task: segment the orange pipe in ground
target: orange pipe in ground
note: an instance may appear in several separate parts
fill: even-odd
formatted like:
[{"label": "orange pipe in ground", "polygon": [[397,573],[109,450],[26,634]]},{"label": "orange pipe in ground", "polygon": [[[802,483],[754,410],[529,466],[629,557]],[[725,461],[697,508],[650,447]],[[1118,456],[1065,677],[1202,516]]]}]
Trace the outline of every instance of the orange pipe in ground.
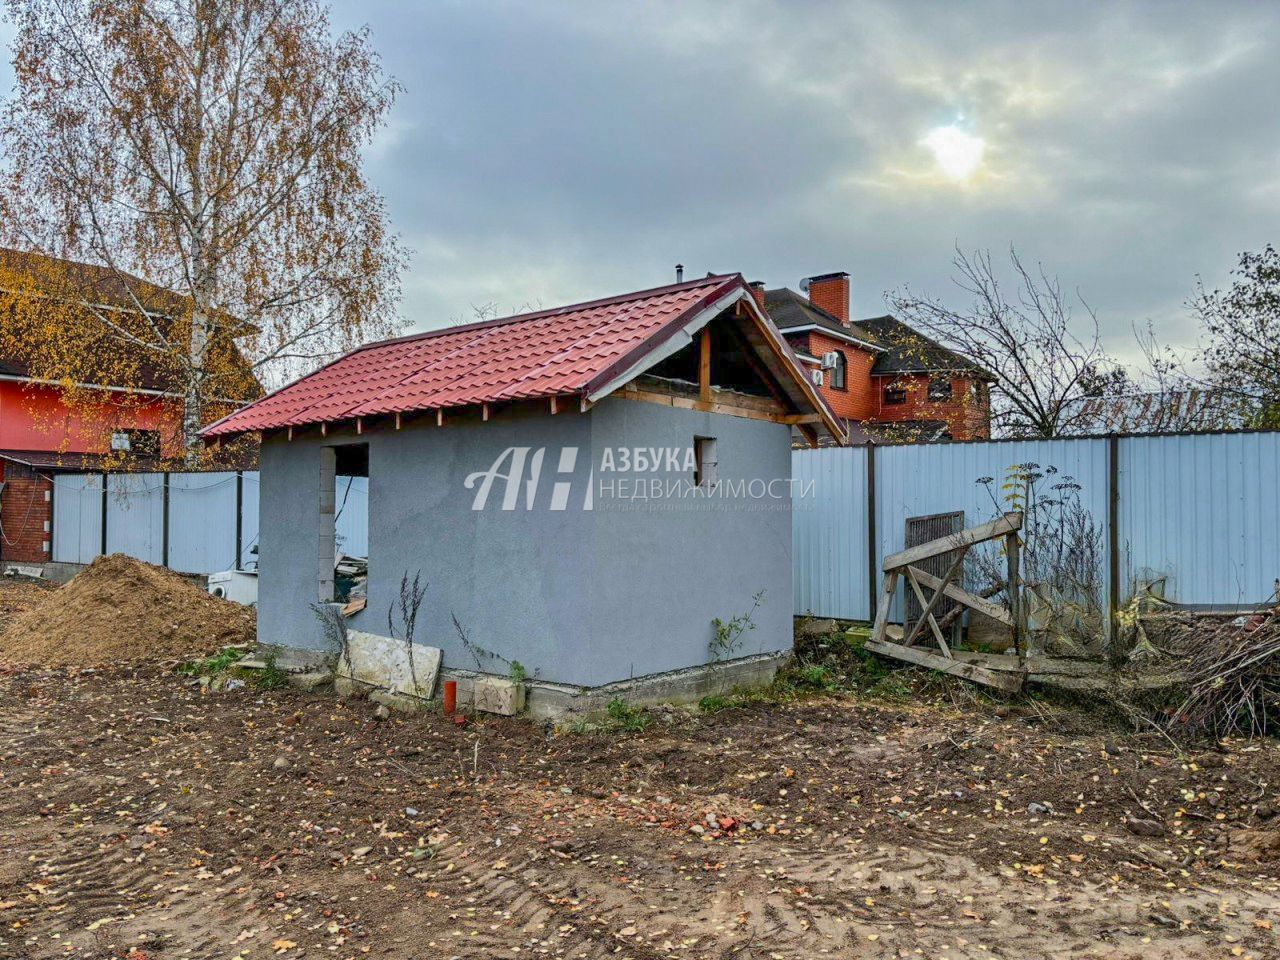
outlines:
[{"label": "orange pipe in ground", "polygon": [[443,702],[445,715],[452,715],[456,712],[457,694],[457,681],[453,680],[445,680],[443,686]]}]

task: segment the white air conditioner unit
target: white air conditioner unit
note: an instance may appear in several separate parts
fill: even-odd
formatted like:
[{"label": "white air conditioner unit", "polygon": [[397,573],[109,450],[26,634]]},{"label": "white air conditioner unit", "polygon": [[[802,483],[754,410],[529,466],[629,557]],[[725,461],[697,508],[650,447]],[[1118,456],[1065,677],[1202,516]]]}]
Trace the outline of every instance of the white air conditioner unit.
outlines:
[{"label": "white air conditioner unit", "polygon": [[823,369],[832,369],[836,367],[839,362],[840,356],[839,351],[831,351],[826,353],[822,356],[821,363]]},{"label": "white air conditioner unit", "polygon": [[814,385],[821,386],[824,384],[824,372],[820,369],[810,371],[811,380]]}]

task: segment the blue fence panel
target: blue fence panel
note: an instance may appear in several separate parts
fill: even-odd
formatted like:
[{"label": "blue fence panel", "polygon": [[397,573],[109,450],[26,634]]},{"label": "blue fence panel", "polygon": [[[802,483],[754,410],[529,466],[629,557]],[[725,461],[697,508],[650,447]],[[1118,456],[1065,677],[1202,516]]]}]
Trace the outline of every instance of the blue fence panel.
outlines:
[{"label": "blue fence panel", "polygon": [[100,555],[102,542],[102,476],[98,474],[55,474],[53,478],[53,501],[51,559],[56,562],[89,563]]},{"label": "blue fence panel", "polygon": [[[256,569],[259,532],[259,474],[251,471],[242,473],[240,503],[240,558],[236,558],[236,472],[224,472],[169,474],[168,535],[168,566],[181,572],[206,574],[233,568]],[[165,561],[165,475],[160,473],[108,474],[106,511],[108,552],[121,552],[158,565]],[[54,476],[53,560],[87,564],[101,553],[103,513],[102,474],[65,474]],[[336,477],[335,490],[340,511],[336,523],[339,547],[344,553],[361,556],[368,554],[368,478]]]},{"label": "blue fence panel", "polygon": [[848,619],[868,619],[870,615],[868,556],[866,448],[812,450],[793,456],[793,542],[794,596],[796,613]]},{"label": "blue fence panel", "polygon": [[106,553],[124,553],[153,564],[163,564],[164,488],[164,475],[159,473],[108,474],[106,520],[107,528]]},{"label": "blue fence panel", "polygon": [[207,574],[229,569],[234,566],[236,554],[235,539],[236,475],[233,471],[209,473],[171,473],[169,480],[169,530],[168,567],[181,572]]},{"label": "blue fence panel", "polygon": [[[1105,551],[1107,532],[1107,442],[1103,440],[1051,440],[880,447],[876,452],[877,526],[877,566],[884,556],[904,548],[906,519],[910,517],[963,510],[967,527],[995,518],[1009,507],[1002,500],[1001,484],[1012,466],[1030,463],[1056,468],[1056,476],[1043,479],[1040,489],[1047,493],[1049,486],[1069,476],[1081,486],[1080,501],[1102,530],[1102,546]],[[893,614],[901,617],[901,589]],[[982,478],[992,478],[989,484],[978,483]]]},{"label": "blue fence panel", "polygon": [[1275,590],[1275,579],[1280,576],[1280,499],[1277,495],[1277,479],[1280,475],[1280,433],[1243,433],[1166,437],[1132,437],[1119,440],[1119,465],[1121,585],[1125,596],[1143,582],[1165,578],[1167,596],[1181,603],[1230,607],[1263,603]]}]

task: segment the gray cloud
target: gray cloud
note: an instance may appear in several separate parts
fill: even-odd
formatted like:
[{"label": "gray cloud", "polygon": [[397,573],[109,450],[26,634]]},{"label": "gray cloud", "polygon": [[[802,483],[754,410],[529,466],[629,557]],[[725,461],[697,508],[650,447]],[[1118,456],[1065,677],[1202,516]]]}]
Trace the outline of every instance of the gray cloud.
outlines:
[{"label": "gray cloud", "polygon": [[[510,0],[335,0],[335,24],[370,27],[387,67],[407,87],[390,125],[370,152],[370,172],[416,256],[406,282],[404,314],[415,329],[470,318],[473,304],[550,305],[666,282],[678,260],[692,272],[735,270],[775,285],[834,268],[853,274],[856,313],[882,312],[884,291],[904,286],[948,296],[952,246],[1016,248],[1027,258],[1041,261],[1096,306],[1113,350],[1127,355],[1130,324],[1151,320],[1167,338],[1188,343],[1196,333],[1183,305],[1198,275],[1222,283],[1238,252],[1280,239],[1280,129],[1273,104],[1280,81],[1280,11],[1275,5],[1159,2],[1090,4],[841,2],[514,2]],[[983,166],[970,183],[947,182],[920,141],[931,129],[958,120],[988,143]]]},{"label": "gray cloud", "polygon": [[[776,285],[829,269],[849,268],[863,315],[883,309],[882,292],[903,285],[948,294],[952,246],[1016,247],[1056,272],[1096,307],[1114,350],[1127,354],[1130,324],[1150,319],[1171,340],[1189,341],[1196,334],[1183,306],[1198,273],[1220,282],[1239,251],[1270,241],[1280,204],[1280,126],[1274,123],[1273,92],[1280,84],[1274,8],[1215,4],[685,3],[608,4],[428,3],[410,12],[400,3],[340,5],[340,19],[369,21],[390,68],[409,88],[396,112],[397,130],[373,166],[402,230],[419,251],[407,286],[406,315],[424,328],[469,315],[472,303],[550,304],[666,281],[677,259],[693,270],[738,270]],[[967,185],[942,181],[920,140],[928,130],[959,118],[989,145],[983,170]]]}]

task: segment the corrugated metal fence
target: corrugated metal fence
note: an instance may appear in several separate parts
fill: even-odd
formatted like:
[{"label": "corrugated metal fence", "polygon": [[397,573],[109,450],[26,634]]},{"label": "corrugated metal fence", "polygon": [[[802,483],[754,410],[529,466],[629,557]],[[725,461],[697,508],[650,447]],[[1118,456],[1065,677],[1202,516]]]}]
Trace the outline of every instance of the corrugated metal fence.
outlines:
[{"label": "corrugated metal fence", "polygon": [[995,491],[1011,466],[1027,463],[1050,467],[1080,483],[1080,501],[1102,529],[1107,593],[1113,583],[1120,603],[1132,595],[1136,584],[1165,577],[1167,596],[1184,604],[1230,606],[1266,601],[1280,572],[1280,432],[1242,433],[937,444],[796,451],[793,456],[795,612],[862,620],[871,618],[873,586],[883,555],[902,549],[906,518],[963,509],[969,526],[995,516],[991,491],[979,481],[991,477]]},{"label": "corrugated metal fence", "polygon": [[[101,554],[121,552],[186,573],[206,573],[253,566],[258,535],[258,474],[254,472],[62,474],[54,475],[52,538],[52,560],[60,562],[88,563]],[[340,511],[336,521],[339,550],[352,555],[368,555],[368,478],[336,477],[335,492]]]}]

